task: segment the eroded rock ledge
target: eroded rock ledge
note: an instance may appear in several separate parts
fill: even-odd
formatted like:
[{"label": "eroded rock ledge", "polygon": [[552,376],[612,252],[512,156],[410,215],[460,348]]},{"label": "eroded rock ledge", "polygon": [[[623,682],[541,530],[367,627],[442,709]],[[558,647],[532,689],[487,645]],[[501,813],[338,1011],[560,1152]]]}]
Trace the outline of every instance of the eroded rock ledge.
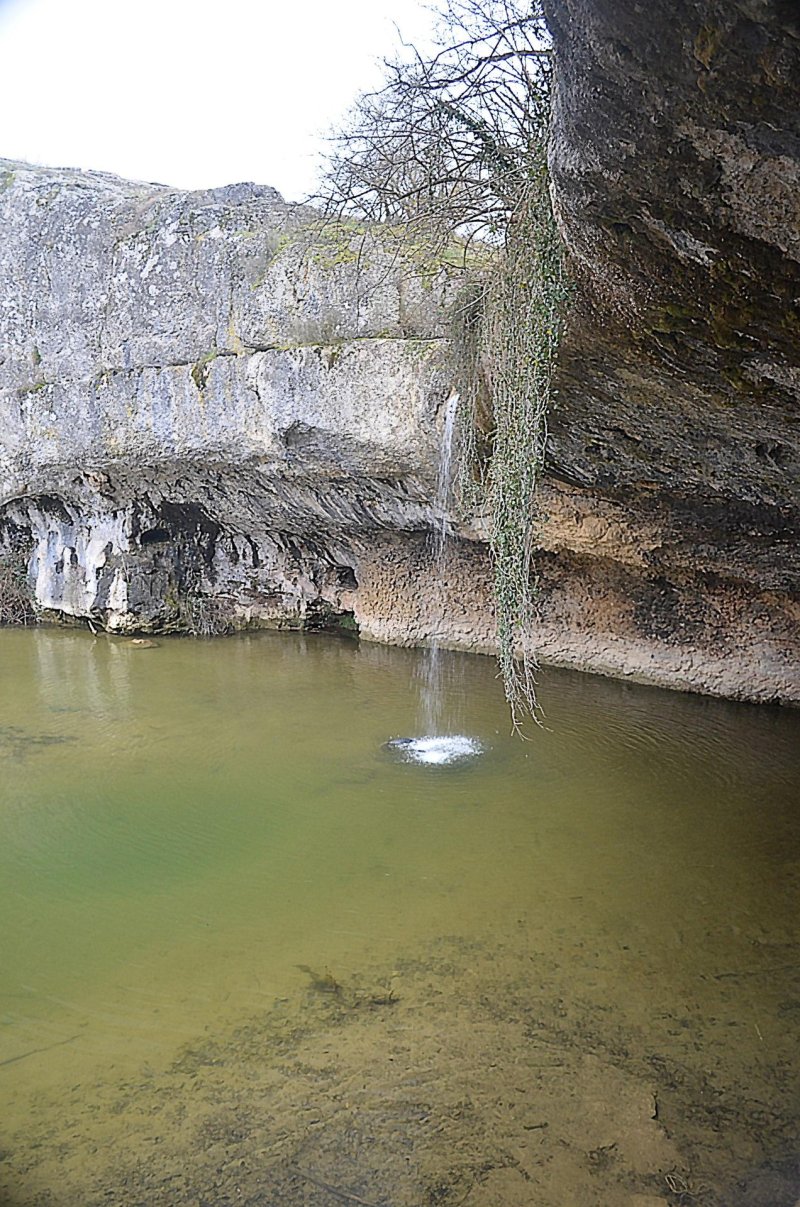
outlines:
[{"label": "eroded rock ledge", "polygon": [[[425,643],[435,630],[448,645],[487,652],[494,647],[489,558],[477,529],[455,541],[442,595],[434,589],[427,546],[442,408],[451,388],[446,311],[458,274],[399,256],[384,237],[334,225],[312,232],[313,214],[286,205],[274,190],[246,184],[192,194],[95,174],[0,162],[0,531],[4,544],[25,551],[41,609],[131,632],[253,624],[356,624],[364,637],[399,643]],[[651,4],[644,15],[629,1],[552,0],[550,12],[560,63],[553,165],[559,213],[578,279],[578,299],[563,353],[543,510],[539,644],[544,661],[742,699],[799,702],[798,337],[798,40],[786,5]]]},{"label": "eroded rock ledge", "polygon": [[442,368],[442,296],[450,284],[444,272],[406,274],[392,261],[396,253],[357,231],[332,226],[310,234],[311,214],[287,206],[274,190],[247,185],[193,194],[91,174],[3,163],[2,315],[0,488],[6,541],[35,542],[31,564],[38,604],[44,611],[94,619],[114,630],[182,629],[199,608],[210,623],[297,623],[353,611],[357,563],[354,541],[374,531],[420,531],[428,521],[438,413],[449,386]]}]

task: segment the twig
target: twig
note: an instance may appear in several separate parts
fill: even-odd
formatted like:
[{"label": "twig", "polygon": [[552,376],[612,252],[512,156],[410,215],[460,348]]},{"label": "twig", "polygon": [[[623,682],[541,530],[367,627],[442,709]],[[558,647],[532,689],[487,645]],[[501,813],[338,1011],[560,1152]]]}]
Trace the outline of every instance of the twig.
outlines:
[{"label": "twig", "polygon": [[327,1191],[340,1199],[358,1204],[362,1207],[377,1207],[377,1204],[372,1203],[354,1194],[337,1188],[315,1177],[303,1170],[297,1167],[297,1171],[302,1178],[322,1189]]},{"label": "twig", "polygon": [[721,972],[722,973],[712,974],[712,979],[718,980],[743,978],[746,977],[767,975],[776,972],[797,969],[800,965],[796,962],[791,963],[766,967],[758,969],[751,969]]},{"label": "twig", "polygon": [[36,1054],[47,1052],[56,1047],[68,1044],[79,1038],[78,1034],[72,1036],[42,1047],[35,1048],[14,1056],[0,1060],[0,1067],[16,1063]]}]

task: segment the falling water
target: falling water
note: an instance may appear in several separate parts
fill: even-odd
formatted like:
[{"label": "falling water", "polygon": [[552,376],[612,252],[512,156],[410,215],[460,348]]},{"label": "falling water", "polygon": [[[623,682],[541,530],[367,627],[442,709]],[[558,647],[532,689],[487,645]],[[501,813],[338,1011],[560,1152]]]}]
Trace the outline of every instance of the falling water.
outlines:
[{"label": "falling water", "polygon": [[429,543],[429,549],[434,572],[431,605],[432,633],[420,675],[420,703],[419,714],[420,736],[391,739],[385,744],[394,757],[404,762],[434,765],[449,765],[463,762],[483,753],[484,747],[477,739],[455,733],[452,727],[452,702],[447,697],[443,660],[441,656],[441,635],[446,607],[446,585],[451,533],[450,513],[453,495],[455,436],[459,394],[454,390],[446,401],[435,493],[433,502],[434,522]]},{"label": "falling water", "polygon": [[444,731],[444,699],[440,637],[445,610],[445,581],[449,548],[450,516],[453,488],[455,424],[459,400],[459,392],[453,391],[446,402],[434,501],[434,525],[430,540],[431,557],[434,570],[432,613],[434,625],[431,641],[424,664],[421,692],[421,714],[422,732],[426,735],[441,735]]},{"label": "falling water", "polygon": [[436,569],[437,587],[441,595],[441,584],[446,558],[453,487],[453,457],[455,424],[459,400],[459,392],[453,391],[449,397],[446,404],[434,503],[435,525],[433,531],[432,544],[433,558]]}]

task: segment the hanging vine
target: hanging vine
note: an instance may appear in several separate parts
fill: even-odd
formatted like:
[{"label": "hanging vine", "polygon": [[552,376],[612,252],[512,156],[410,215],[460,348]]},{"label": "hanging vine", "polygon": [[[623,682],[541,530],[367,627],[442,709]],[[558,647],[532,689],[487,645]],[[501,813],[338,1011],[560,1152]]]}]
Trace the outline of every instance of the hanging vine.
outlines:
[{"label": "hanging vine", "polygon": [[[426,55],[416,50],[386,65],[387,83],[378,92],[362,97],[334,142],[319,201],[328,214],[393,225],[435,259],[459,244],[468,281],[455,313],[455,370],[461,394],[462,505],[469,511],[482,499],[488,503],[490,543],[495,566],[495,595],[500,668],[516,725],[526,712],[536,715],[534,682],[535,652],[531,644],[536,582],[532,563],[537,521],[535,498],[544,460],[552,382],[568,295],[561,244],[551,206],[546,149],[549,127],[552,54],[540,0],[442,0],[437,51]],[[477,278],[468,276],[469,250],[478,245],[491,266]]]},{"label": "hanging vine", "polygon": [[539,518],[535,497],[544,464],[553,378],[569,293],[561,242],[552,212],[544,151],[510,222],[504,248],[479,287],[457,307],[455,329],[456,363],[462,398],[460,495],[463,510],[470,512],[483,496],[488,508],[490,545],[493,557],[498,658],[506,696],[517,726],[525,713],[536,715],[535,682],[536,654],[532,639],[537,579],[532,562]]}]

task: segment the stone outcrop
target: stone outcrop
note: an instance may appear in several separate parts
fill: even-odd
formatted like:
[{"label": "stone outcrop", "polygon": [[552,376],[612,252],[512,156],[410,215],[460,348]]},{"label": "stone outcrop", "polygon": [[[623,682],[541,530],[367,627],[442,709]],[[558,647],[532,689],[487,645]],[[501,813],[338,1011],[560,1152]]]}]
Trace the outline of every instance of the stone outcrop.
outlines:
[{"label": "stone outcrop", "polygon": [[[800,545],[800,12],[781,0],[684,0],[638,5],[626,0],[546,0],[558,61],[551,163],[560,225],[570,251],[578,297],[561,359],[559,404],[551,426],[550,468],[566,508],[574,503],[583,547],[605,552],[632,577],[627,594],[639,638],[652,635],[673,659],[697,645],[723,664],[743,695],[768,696],[771,677],[775,696],[798,699]],[[759,692],[751,690],[761,667],[765,671]],[[564,544],[577,551],[574,531]]]},{"label": "stone outcrop", "polygon": [[[435,632],[446,645],[492,650],[491,568],[478,524],[454,541],[441,592],[435,588],[428,549],[439,435],[450,384],[447,309],[459,276],[376,233],[319,222],[269,189],[246,184],[191,194],[102,175],[0,162],[0,540],[28,558],[40,608],[123,631],[212,630],[245,624],[355,624],[366,638],[423,643]],[[536,638],[544,661],[751,700],[800,701],[798,619],[800,318],[796,309],[800,239],[799,39],[792,6],[775,2],[635,4],[630,0],[549,0],[558,67],[553,150],[554,196],[576,277],[576,302],[562,354],[542,505],[541,606]]]},{"label": "stone outcrop", "polygon": [[104,176],[3,163],[0,176],[3,356],[0,365],[0,491],[7,542],[34,542],[31,564],[41,609],[92,618],[114,630],[192,627],[192,615],[211,621],[294,623],[351,610],[356,581],[353,539],[376,530],[421,530],[428,522],[437,448],[437,416],[449,388],[440,353],[447,273],[398,268],[396,250],[357,230],[333,224],[317,230],[312,214],[287,206],[275,191],[246,184],[192,195]]}]

